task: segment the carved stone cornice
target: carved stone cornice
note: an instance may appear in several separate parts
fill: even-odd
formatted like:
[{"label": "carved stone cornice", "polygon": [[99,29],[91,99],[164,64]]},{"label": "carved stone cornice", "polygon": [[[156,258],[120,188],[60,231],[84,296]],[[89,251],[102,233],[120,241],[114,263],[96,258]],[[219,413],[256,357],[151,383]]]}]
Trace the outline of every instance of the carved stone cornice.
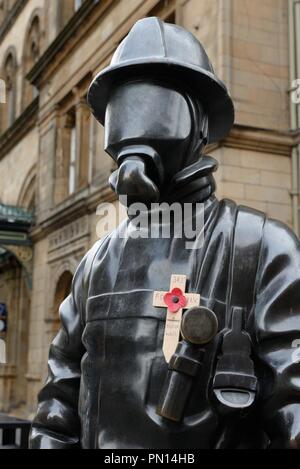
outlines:
[{"label": "carved stone cornice", "polygon": [[17,119],[10,128],[5,131],[0,137],[0,160],[14,147],[15,147],[20,140],[34,127],[37,122],[38,113],[39,105],[39,97],[37,97],[25,110]]},{"label": "carved stone cornice", "polygon": [[49,236],[48,243],[48,255],[55,251],[60,250],[84,237],[89,237],[89,222],[88,217],[86,214],[85,216],[70,223],[61,228],[54,233]]},{"label": "carved stone cornice", "polygon": [[6,17],[0,27],[0,42],[1,42],[14,24],[16,20],[16,19],[22,11],[28,2],[28,0],[16,0],[12,8],[8,13]]},{"label": "carved stone cornice", "polygon": [[36,242],[48,236],[48,235],[74,221],[77,220],[85,215],[94,213],[101,202],[114,202],[117,200],[116,195],[110,188],[107,183],[107,181],[103,181],[97,190],[92,190],[88,188],[81,190],[77,197],[72,197],[51,210],[43,220],[37,221],[37,224],[30,233],[30,239],[34,242]]},{"label": "carved stone cornice", "polygon": [[208,151],[212,151],[213,148],[225,146],[226,147],[252,151],[256,151],[260,153],[270,153],[290,157],[293,149],[296,146],[300,143],[300,131],[276,131],[245,126],[236,124],[226,139],[220,142],[215,146],[208,147]]}]

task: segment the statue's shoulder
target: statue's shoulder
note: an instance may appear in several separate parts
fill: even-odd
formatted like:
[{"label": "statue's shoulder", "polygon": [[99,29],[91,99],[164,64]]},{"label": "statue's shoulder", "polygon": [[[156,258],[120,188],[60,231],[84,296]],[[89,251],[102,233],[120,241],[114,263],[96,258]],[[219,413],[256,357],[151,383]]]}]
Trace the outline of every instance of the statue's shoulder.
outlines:
[{"label": "statue's shoulder", "polygon": [[224,198],[221,202],[225,210],[230,210],[232,214],[235,214],[237,223],[238,218],[243,221],[239,225],[239,229],[244,230],[246,235],[248,229],[253,229],[253,227],[261,225],[262,229],[261,234],[264,247],[272,246],[273,251],[288,253],[300,249],[300,244],[299,239],[292,229],[286,224],[280,221],[270,217],[265,213],[256,209],[243,205],[239,205],[232,201]]},{"label": "statue's shoulder", "polygon": [[254,220],[260,218],[260,219],[264,219],[266,218],[266,214],[258,210],[248,206],[244,205],[237,204],[236,202],[230,199],[222,199],[219,203],[221,209],[224,210],[232,212],[232,214],[236,217],[240,214],[246,216],[250,222]]},{"label": "statue's shoulder", "polygon": [[299,239],[293,230],[286,224],[278,220],[266,216],[266,220],[264,228],[264,246],[271,248],[274,253],[280,255],[281,253],[286,255],[290,254],[291,256],[296,253],[300,253],[300,243]]},{"label": "statue's shoulder", "polygon": [[261,226],[265,224],[266,218],[266,214],[260,211],[250,207],[244,205],[240,205],[233,201],[229,199],[224,199],[219,202],[219,212],[223,217],[223,214],[227,214],[227,217],[231,218],[234,225],[236,226],[239,221],[241,221],[239,224],[241,229],[246,230],[250,227],[257,225]]}]

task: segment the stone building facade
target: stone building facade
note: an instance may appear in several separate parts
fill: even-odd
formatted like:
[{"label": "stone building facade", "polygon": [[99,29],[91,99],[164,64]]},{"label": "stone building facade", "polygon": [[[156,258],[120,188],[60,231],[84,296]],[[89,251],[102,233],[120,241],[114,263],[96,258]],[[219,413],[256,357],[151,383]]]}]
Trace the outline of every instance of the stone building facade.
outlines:
[{"label": "stone building facade", "polygon": [[[31,253],[24,263],[24,245],[18,246],[18,253],[6,243],[0,250],[0,302],[7,307],[7,330],[0,333],[7,346],[7,363],[0,366],[0,411],[28,417],[35,411],[37,394],[45,378],[49,343],[59,327],[58,306],[69,293],[72,277],[81,258],[97,238],[97,207],[100,202],[115,201],[106,183],[113,168],[103,149],[103,130],[91,116],[86,104],[87,87],[95,74],[108,64],[114,50],[137,19],[154,15],[186,27],[197,36],[207,49],[217,73],[227,84],[236,106],[236,124],[228,138],[206,150],[220,161],[218,176],[218,196],[233,198],[239,202],[262,210],[298,229],[298,152],[299,134],[295,128],[291,132],[290,108],[291,70],[291,21],[295,0],[0,0],[0,77],[6,83],[6,103],[0,104],[0,220],[5,207],[20,207],[30,214],[34,213],[34,221],[29,231],[30,246],[25,247]],[[7,227],[12,220],[3,216]]]}]

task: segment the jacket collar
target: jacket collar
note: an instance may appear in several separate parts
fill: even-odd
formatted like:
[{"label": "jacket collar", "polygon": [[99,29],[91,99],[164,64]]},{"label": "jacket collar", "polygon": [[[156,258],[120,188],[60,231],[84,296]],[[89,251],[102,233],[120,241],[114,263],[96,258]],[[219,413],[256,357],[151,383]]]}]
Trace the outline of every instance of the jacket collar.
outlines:
[{"label": "jacket collar", "polygon": [[216,189],[216,183],[213,174],[218,168],[218,162],[212,157],[204,155],[199,161],[185,168],[176,174],[173,179],[168,190],[163,197],[164,201],[169,202],[182,202],[187,203],[200,202],[204,202],[210,198],[214,193]]},{"label": "jacket collar", "polygon": [[[217,171],[218,167],[218,162],[212,157],[205,155],[203,155],[199,161],[185,168],[177,173],[173,178],[165,193],[161,195],[160,203],[164,202],[171,203],[177,202],[184,203],[191,203],[204,202],[210,198],[214,193],[216,189],[216,185],[213,173]],[[113,190],[115,190],[115,184],[118,171],[115,171],[110,179],[110,183]]]}]

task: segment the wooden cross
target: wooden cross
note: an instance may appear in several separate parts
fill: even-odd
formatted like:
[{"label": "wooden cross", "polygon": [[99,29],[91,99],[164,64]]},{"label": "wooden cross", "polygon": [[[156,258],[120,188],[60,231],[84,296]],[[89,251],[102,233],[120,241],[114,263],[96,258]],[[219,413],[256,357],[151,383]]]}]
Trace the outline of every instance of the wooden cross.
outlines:
[{"label": "wooden cross", "polygon": [[[171,358],[175,352],[180,339],[181,323],[184,309],[188,309],[200,305],[200,295],[192,293],[185,293],[187,280],[187,277],[183,275],[172,275],[171,279],[170,292],[158,291],[154,292],[153,305],[156,307],[167,308],[167,316],[164,336],[163,351],[167,363],[169,363]],[[172,305],[168,306],[168,302],[166,300],[166,296],[170,298],[174,289],[179,289],[183,295],[173,296],[174,305],[185,303],[175,312]]]}]

